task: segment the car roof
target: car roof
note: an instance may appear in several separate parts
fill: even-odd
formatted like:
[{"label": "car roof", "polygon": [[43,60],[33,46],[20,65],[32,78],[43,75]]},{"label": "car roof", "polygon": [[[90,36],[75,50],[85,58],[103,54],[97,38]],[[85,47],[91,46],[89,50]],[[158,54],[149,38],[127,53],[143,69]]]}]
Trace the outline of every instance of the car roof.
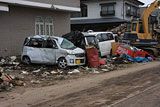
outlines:
[{"label": "car roof", "polygon": [[55,36],[51,36],[43,35],[38,35],[34,36],[30,36],[26,38],[30,39],[34,38],[32,39],[40,39],[47,40],[49,38],[56,40],[60,45],[64,39],[65,38]]},{"label": "car roof", "polygon": [[82,32],[84,36],[96,36],[98,34],[108,33],[112,33],[113,34],[112,32]]}]

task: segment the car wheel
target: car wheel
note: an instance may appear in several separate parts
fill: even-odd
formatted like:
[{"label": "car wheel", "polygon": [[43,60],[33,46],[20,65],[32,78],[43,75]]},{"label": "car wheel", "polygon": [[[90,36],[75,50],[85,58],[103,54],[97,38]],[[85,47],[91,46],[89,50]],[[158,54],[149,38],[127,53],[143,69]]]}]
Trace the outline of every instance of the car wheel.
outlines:
[{"label": "car wheel", "polygon": [[24,56],[23,59],[23,63],[27,65],[30,65],[31,63],[30,58],[28,56]]},{"label": "car wheel", "polygon": [[58,67],[64,69],[67,67],[67,62],[65,58],[60,58],[58,61]]}]

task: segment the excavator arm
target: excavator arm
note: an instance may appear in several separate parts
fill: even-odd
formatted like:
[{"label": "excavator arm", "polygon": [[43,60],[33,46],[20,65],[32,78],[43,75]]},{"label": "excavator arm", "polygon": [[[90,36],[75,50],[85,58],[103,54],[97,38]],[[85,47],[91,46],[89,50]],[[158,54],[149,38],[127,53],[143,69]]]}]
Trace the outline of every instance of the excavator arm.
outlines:
[{"label": "excavator arm", "polygon": [[149,26],[148,19],[149,17],[152,12],[158,8],[159,8],[160,4],[160,0],[155,0],[148,8],[143,11],[145,12],[143,12],[141,17],[143,25],[144,31],[144,33],[149,33],[149,29],[148,24]]}]

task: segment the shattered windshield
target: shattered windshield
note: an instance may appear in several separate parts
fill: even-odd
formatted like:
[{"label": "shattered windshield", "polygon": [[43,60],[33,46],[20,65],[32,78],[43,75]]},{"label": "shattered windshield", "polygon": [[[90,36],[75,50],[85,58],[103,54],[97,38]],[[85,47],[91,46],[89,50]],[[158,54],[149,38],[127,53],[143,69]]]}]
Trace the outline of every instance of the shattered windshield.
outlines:
[{"label": "shattered windshield", "polygon": [[63,41],[60,46],[62,47],[60,48],[67,49],[75,49],[76,47],[73,43],[65,39],[63,39]]}]

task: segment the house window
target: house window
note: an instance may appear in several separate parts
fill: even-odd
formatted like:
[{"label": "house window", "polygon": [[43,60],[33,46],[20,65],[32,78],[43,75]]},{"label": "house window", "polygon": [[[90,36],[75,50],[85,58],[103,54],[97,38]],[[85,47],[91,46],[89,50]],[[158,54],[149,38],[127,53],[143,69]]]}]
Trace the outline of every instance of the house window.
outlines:
[{"label": "house window", "polygon": [[81,11],[82,12],[71,12],[71,18],[82,17],[87,17],[88,15],[87,5],[81,3],[80,5]]},{"label": "house window", "polygon": [[137,6],[137,11],[136,14],[137,12],[137,17],[140,18],[140,10]]},{"label": "house window", "polygon": [[131,16],[131,6],[130,5],[126,5],[126,14],[127,16]]},{"label": "house window", "polygon": [[131,14],[132,16],[136,16],[136,7],[132,6],[131,7]]},{"label": "house window", "polygon": [[52,36],[53,34],[53,22],[52,18],[48,17],[45,19],[45,35],[47,35]]},{"label": "house window", "polygon": [[88,13],[87,9],[87,5],[83,4],[81,4],[81,17],[87,17],[88,16],[87,13]]},{"label": "house window", "polygon": [[35,22],[35,35],[44,35],[44,23],[42,17],[36,17]]},{"label": "house window", "polygon": [[115,15],[115,6],[114,8],[115,3],[103,3],[105,4],[100,4],[101,6],[101,16]]},{"label": "house window", "polygon": [[129,16],[140,17],[140,11],[138,7],[132,6],[130,4],[126,4],[126,16]]}]

